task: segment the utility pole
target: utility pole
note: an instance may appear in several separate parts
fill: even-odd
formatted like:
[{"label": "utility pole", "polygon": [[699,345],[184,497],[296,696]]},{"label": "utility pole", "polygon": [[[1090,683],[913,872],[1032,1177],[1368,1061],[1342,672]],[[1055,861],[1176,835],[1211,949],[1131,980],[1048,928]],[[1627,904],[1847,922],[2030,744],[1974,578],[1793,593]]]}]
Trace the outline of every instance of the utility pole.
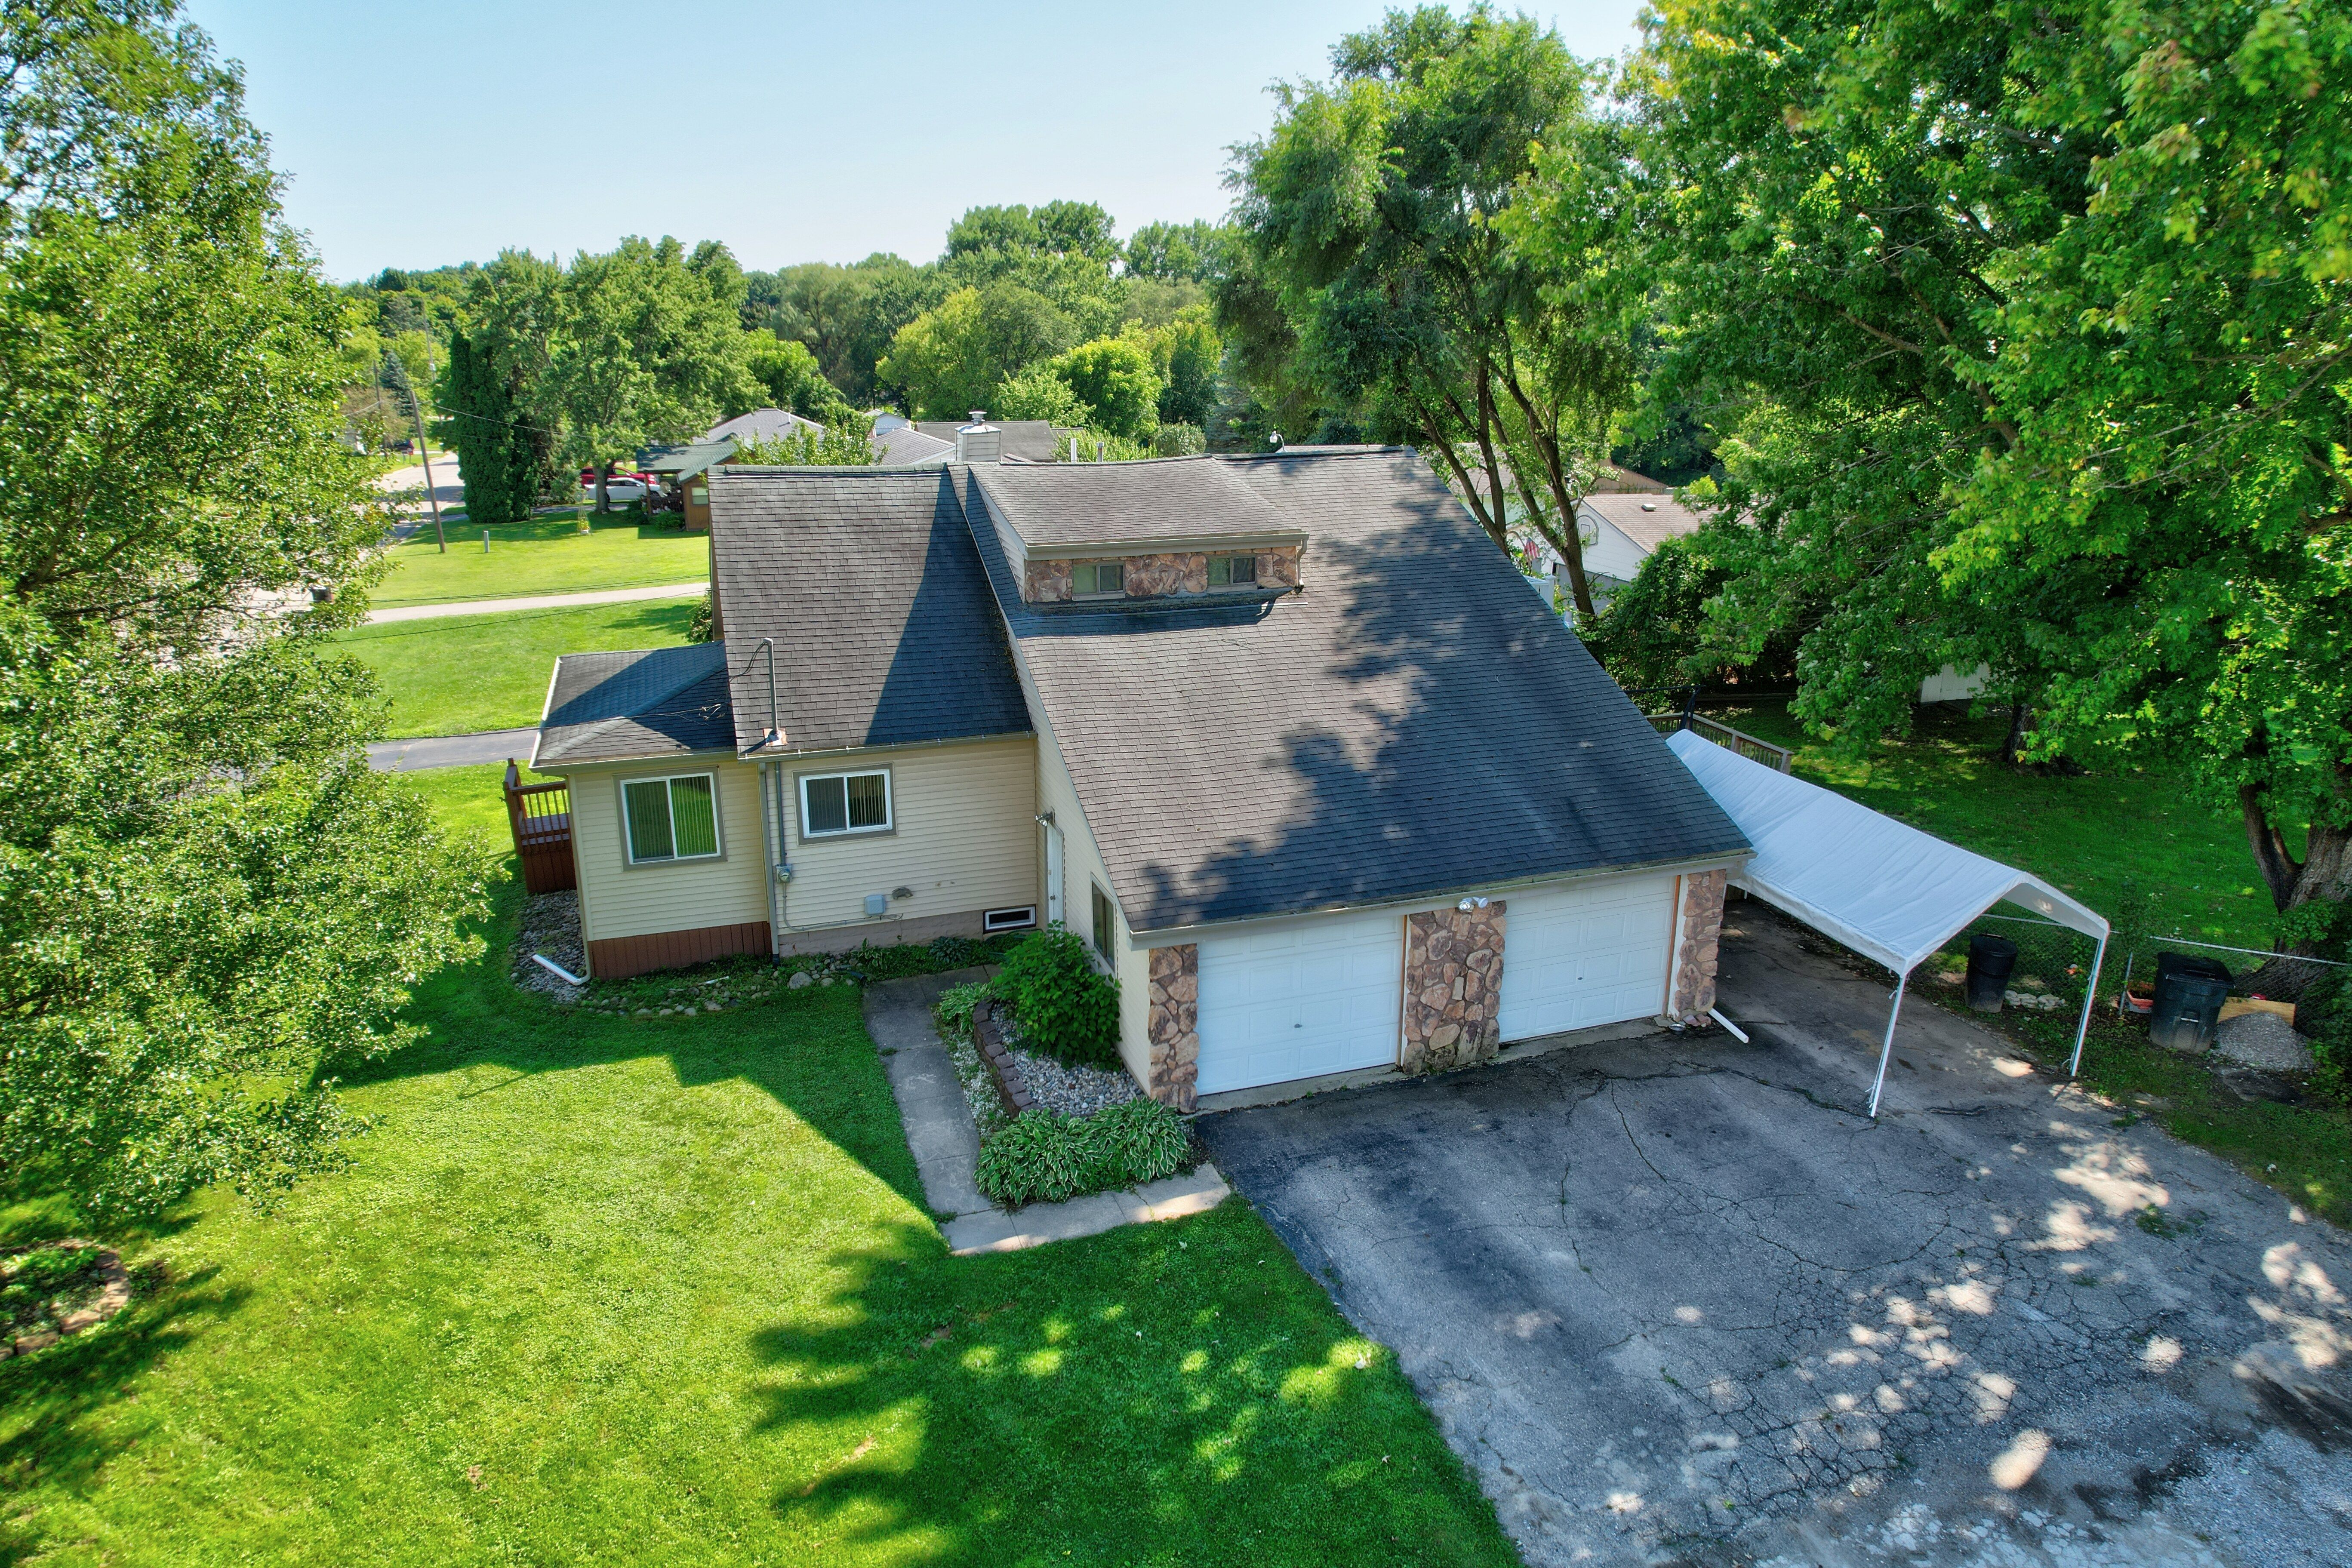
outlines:
[{"label": "utility pole", "polygon": [[409,399],[419,453],[424,462],[428,499],[434,519],[440,553],[446,554],[447,549],[430,459],[421,419],[421,406],[413,396]]}]

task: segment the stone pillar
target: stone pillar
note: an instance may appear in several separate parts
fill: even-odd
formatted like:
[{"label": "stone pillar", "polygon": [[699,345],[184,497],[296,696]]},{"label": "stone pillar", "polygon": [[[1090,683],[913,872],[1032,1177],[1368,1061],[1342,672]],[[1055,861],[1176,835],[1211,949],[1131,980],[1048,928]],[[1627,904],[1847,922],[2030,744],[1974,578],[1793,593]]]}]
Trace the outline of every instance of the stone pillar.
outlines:
[{"label": "stone pillar", "polygon": [[1402,1069],[1410,1072],[1435,1072],[1490,1059],[1499,1047],[1499,1002],[1505,948],[1505,902],[1496,899],[1469,910],[1449,907],[1406,915]]},{"label": "stone pillar", "polygon": [[1147,1026],[1150,1077],[1146,1089],[1150,1097],[1176,1111],[1189,1113],[1195,1109],[1198,1050],[1198,949],[1193,944],[1152,948],[1149,952],[1149,1004]]},{"label": "stone pillar", "polygon": [[1684,879],[1683,914],[1675,956],[1672,1016],[1685,1022],[1703,1019],[1715,1004],[1719,941],[1727,885],[1728,870],[1717,869],[1686,875]]}]

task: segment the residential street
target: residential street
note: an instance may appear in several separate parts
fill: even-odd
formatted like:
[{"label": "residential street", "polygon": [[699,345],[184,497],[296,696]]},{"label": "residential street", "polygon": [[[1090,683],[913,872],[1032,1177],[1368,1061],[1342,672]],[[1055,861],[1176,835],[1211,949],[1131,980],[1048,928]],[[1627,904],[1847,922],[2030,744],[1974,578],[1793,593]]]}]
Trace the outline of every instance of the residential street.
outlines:
[{"label": "residential street", "polygon": [[532,727],[458,735],[388,740],[368,743],[370,768],[375,771],[404,771],[496,763],[513,758],[520,761],[529,758],[538,731]]},{"label": "residential street", "polygon": [[2338,1232],[2205,1154],[2033,1073],[1990,1034],[1930,1004],[1907,1004],[1882,1122],[1863,1117],[1886,992],[1811,951],[1811,940],[1750,904],[1735,907],[1724,936],[1721,1005],[1755,1040],[1650,1035],[1431,1080],[1202,1118],[1203,1142],[1358,1326],[1391,1345],[1531,1563],[2310,1563],[2352,1561],[2352,1428],[2341,1375],[2352,1253]]}]

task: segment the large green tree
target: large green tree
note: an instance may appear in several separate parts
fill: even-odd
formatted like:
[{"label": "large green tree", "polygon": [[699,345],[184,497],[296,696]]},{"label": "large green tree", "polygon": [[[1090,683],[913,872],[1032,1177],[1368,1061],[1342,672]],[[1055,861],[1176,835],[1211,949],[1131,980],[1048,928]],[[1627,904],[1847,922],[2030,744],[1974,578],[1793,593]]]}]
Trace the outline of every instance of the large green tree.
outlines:
[{"label": "large green tree", "polygon": [[363,593],[314,607],[305,589],[363,588],[383,518],[364,506],[366,473],[339,438],[346,310],[280,216],[262,141],[242,116],[238,78],[165,4],[59,2],[0,9],[0,1176],[15,1193],[49,1192],[95,1218],[153,1212],[215,1179],[265,1192],[331,1160],[348,1124],[331,1090],[334,1065],[383,1051],[407,1037],[397,1013],[414,979],[463,946],[457,925],[468,883],[414,797],[369,769],[360,743],[375,716],[363,674],[324,653],[325,633],[363,608]]},{"label": "large green tree", "polygon": [[633,236],[607,256],[580,255],[566,273],[548,373],[549,401],[561,413],[564,450],[595,471],[594,500],[598,511],[610,508],[605,485],[614,464],[645,444],[688,440],[719,420],[756,406],[763,391],[750,371],[751,339],[740,328],[741,275],[723,248],[706,244],[689,258],[677,240],[666,237],[657,243]]},{"label": "large green tree", "polygon": [[1944,663],[1989,664],[2026,758],[2162,762],[2241,812],[2290,942],[2322,940],[2352,883],[2352,685],[2347,685],[2347,277],[2352,257],[2352,24],[2339,7],[2192,0],[2159,8],[2106,1],[1950,8],[1921,0],[1681,0],[1663,5],[1634,79],[1645,130],[1622,293],[1668,308],[1659,400],[1712,410],[1727,428],[1725,505],[1748,525],[1719,535],[1727,575],[1708,616],[1716,650],[1738,658],[1798,630],[1801,715],[1850,747],[1907,727],[1919,678]]},{"label": "large green tree", "polygon": [[1078,324],[1041,294],[1015,282],[998,281],[982,287],[963,287],[900,329],[876,374],[884,384],[903,388],[914,413],[930,419],[960,418],[973,409],[986,409],[989,392],[999,382],[1076,345],[1081,340]]},{"label": "large green tree", "polygon": [[1377,435],[1416,441],[1447,472],[1462,499],[1499,546],[1516,523],[1537,531],[1567,560],[1579,609],[1592,613],[1573,511],[1606,449],[1609,427],[1629,387],[1620,339],[1582,310],[1580,299],[1531,277],[1498,222],[1517,199],[1538,142],[1586,140],[1585,72],[1549,28],[1475,5],[1460,17],[1438,5],[1390,13],[1379,26],[1344,38],[1333,50],[1333,79],[1284,88],[1274,131],[1240,150],[1234,173],[1241,230],[1251,265],[1232,267],[1221,319],[1235,339],[1252,339],[1241,364],[1279,362],[1286,392],[1349,412]]}]

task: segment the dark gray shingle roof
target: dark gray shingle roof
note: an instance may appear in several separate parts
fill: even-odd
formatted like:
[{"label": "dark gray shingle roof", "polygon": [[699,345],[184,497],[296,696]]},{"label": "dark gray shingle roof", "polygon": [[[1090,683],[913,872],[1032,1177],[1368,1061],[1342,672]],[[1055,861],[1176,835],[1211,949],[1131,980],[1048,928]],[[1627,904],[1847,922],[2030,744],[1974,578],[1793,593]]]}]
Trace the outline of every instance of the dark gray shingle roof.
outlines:
[{"label": "dark gray shingle roof", "polygon": [[1295,537],[1301,525],[1282,514],[1235,476],[1231,462],[1193,456],[1125,463],[980,466],[972,472],[992,504],[1030,549],[1152,539]]},{"label": "dark gray shingle roof", "polygon": [[954,461],[955,445],[952,440],[941,440],[925,434],[910,425],[901,425],[889,430],[877,433],[871,439],[877,465],[905,466],[944,464]]},{"label": "dark gray shingle roof", "polygon": [[724,676],[723,651],[713,643],[652,650],[564,654],[558,659],[535,755],[535,767],[644,758],[733,748],[734,728]]},{"label": "dark gray shingle roof", "polygon": [[[1301,591],[1236,608],[1074,612],[1023,607],[991,528],[974,532],[1130,925],[1145,931],[1452,892],[1494,883],[1743,852],[1742,836],[1573,635],[1529,593],[1517,572],[1414,454],[1387,451],[1204,459],[1308,535]],[[988,470],[963,470],[975,522]]]},{"label": "dark gray shingle roof", "polygon": [[732,437],[737,440],[772,440],[793,434],[803,429],[818,435],[824,434],[824,425],[786,410],[766,406],[730,419],[711,428],[701,439],[707,444]]},{"label": "dark gray shingle roof", "polygon": [[746,751],[759,744],[770,723],[767,655],[757,651],[761,638],[772,637],[777,714],[789,752],[1028,733],[1029,717],[950,471],[939,469],[782,468],[732,465],[711,472],[712,548],[734,702],[737,745]]}]

